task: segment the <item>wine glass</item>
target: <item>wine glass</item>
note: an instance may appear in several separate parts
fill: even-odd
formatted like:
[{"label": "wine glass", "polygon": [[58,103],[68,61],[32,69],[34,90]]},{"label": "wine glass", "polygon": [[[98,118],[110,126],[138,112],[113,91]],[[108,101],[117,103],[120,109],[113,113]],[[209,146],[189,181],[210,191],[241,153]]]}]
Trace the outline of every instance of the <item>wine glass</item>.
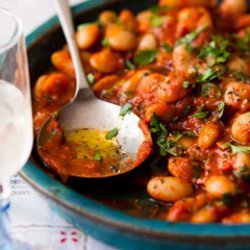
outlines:
[{"label": "wine glass", "polygon": [[[4,216],[8,207],[10,193],[9,182],[10,176],[18,172],[23,167],[29,156],[31,151],[33,140],[32,113],[31,108],[30,87],[27,58],[22,24],[19,19],[9,11],[3,8],[0,8],[0,92],[0,234],[4,235],[6,231],[4,219],[6,219]],[[0,250],[1,246],[1,235],[0,238]]]}]

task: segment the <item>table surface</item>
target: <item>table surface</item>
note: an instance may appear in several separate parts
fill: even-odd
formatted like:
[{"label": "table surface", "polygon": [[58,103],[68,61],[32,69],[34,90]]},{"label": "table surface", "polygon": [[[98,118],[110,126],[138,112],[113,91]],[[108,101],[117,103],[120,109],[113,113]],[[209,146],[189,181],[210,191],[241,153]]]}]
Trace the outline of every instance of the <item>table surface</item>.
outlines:
[{"label": "table surface", "polygon": [[[112,248],[101,243],[75,229],[72,225],[70,225],[51,210],[43,198],[23,181],[20,177],[12,177],[12,184],[13,192],[12,194],[10,215],[12,222],[13,236],[19,246],[24,245],[22,249],[43,250],[91,250],[111,250]],[[4,7],[10,10],[20,17],[23,22],[26,35],[54,14],[54,10],[50,0],[0,0],[0,7]],[[76,4],[83,1],[81,0],[71,0],[70,4]],[[36,202],[30,203],[31,200]]]}]

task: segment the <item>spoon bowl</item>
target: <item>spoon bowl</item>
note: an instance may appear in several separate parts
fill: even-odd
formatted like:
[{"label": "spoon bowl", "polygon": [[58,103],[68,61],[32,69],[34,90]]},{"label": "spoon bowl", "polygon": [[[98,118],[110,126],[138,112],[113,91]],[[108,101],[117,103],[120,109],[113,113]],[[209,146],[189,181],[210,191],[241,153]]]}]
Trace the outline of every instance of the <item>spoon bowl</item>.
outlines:
[{"label": "spoon bowl", "polygon": [[[147,128],[136,114],[130,112],[123,116],[120,115],[121,107],[117,105],[100,100],[94,94],[89,86],[83,71],[78,49],[74,40],[74,32],[70,10],[70,9],[66,0],[53,0],[60,21],[64,32],[75,69],[76,79],[76,88],[74,97],[69,104],[66,105],[57,112],[56,118],[60,125],[63,131],[75,131],[83,129],[93,129],[103,131],[109,131],[115,128],[118,132],[116,136],[117,141],[121,150],[124,154],[118,166],[114,166],[117,171],[111,171],[100,176],[97,178],[101,178],[124,174],[138,166],[148,157],[151,152],[152,143],[150,134]],[[55,118],[55,112],[44,124],[41,128],[37,140],[37,148],[41,158],[43,161],[43,154],[41,154],[39,149],[49,140],[47,129],[52,118]],[[68,172],[68,176],[87,178],[95,178],[97,177],[86,173],[83,165],[82,169],[71,168]],[[44,161],[46,166],[50,167],[50,166]]]}]

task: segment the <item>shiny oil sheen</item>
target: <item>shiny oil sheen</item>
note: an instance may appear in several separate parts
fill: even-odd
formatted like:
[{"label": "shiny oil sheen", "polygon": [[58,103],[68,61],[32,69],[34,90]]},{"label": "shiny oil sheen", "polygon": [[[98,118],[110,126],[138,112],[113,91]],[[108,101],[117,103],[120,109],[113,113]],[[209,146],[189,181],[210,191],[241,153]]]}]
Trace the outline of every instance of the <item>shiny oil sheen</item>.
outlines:
[{"label": "shiny oil sheen", "polygon": [[126,153],[121,150],[121,146],[115,137],[111,139],[106,139],[105,137],[108,131],[103,131],[95,129],[78,129],[80,130],[69,131],[65,131],[64,134],[65,137],[68,142],[73,145],[76,150],[78,159],[96,160],[101,162],[103,166],[110,167],[115,171],[119,171],[118,167]]}]

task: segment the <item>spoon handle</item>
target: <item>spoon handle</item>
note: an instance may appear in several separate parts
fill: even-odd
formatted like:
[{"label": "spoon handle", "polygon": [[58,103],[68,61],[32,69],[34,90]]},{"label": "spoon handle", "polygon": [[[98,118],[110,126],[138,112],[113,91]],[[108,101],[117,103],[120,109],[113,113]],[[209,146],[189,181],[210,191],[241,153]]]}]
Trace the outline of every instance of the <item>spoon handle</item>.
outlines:
[{"label": "spoon handle", "polygon": [[71,10],[69,4],[67,0],[52,0],[53,3],[57,14],[59,19],[66,39],[69,49],[74,66],[76,77],[76,84],[75,97],[76,97],[80,89],[89,88],[90,88],[84,73],[80,57],[78,48],[75,41],[75,33],[72,19]]}]

